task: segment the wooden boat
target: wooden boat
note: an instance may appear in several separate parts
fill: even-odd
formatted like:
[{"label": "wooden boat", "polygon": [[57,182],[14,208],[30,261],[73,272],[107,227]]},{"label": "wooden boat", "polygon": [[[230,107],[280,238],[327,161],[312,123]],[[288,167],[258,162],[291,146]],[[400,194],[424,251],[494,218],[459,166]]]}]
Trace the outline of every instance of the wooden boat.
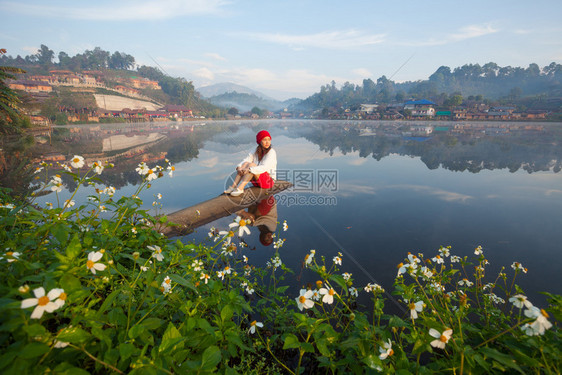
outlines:
[{"label": "wooden boat", "polygon": [[222,194],[209,200],[167,215],[168,222],[164,224],[156,223],[154,228],[168,237],[179,236],[189,234],[196,228],[246,208],[258,202],[267,197],[283,191],[292,186],[290,182],[278,180],[271,189],[263,189],[256,187],[247,188],[242,195],[235,197],[226,194]]}]

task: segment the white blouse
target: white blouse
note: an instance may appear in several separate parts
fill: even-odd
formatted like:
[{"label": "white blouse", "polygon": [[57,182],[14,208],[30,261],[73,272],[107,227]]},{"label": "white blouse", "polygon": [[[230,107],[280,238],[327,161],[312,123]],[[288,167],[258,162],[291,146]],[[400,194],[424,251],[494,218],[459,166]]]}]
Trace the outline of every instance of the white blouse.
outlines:
[{"label": "white blouse", "polygon": [[275,180],[276,179],[277,159],[275,150],[272,147],[269,152],[263,157],[261,161],[258,161],[258,155],[254,152],[250,152],[247,157],[238,164],[237,167],[240,167],[243,163],[247,162],[256,164],[256,166],[250,168],[250,172],[257,175],[268,172],[271,178]]}]

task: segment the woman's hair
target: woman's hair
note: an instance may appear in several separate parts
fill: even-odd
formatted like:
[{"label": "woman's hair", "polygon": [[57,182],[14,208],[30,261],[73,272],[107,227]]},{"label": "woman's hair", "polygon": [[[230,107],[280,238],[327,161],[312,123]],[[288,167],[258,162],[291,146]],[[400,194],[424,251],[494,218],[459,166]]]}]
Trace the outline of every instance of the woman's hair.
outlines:
[{"label": "woman's hair", "polygon": [[270,144],[270,147],[266,149],[265,149],[259,144],[256,149],[255,153],[256,153],[258,157],[258,161],[261,161],[264,156],[271,150],[272,146]]}]

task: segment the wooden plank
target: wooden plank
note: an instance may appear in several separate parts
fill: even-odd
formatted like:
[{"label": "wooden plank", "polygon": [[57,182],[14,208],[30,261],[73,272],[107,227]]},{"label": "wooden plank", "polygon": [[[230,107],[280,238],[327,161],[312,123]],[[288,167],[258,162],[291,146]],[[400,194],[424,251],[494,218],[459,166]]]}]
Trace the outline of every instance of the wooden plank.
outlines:
[{"label": "wooden plank", "polygon": [[168,225],[162,225],[156,224],[155,229],[169,237],[184,235],[190,233],[196,228],[221,218],[232,214],[253,204],[258,202],[267,197],[283,191],[292,186],[290,182],[278,180],[271,189],[263,189],[256,187],[247,188],[242,195],[235,197],[230,195],[222,194],[209,200],[167,215],[168,221]]}]

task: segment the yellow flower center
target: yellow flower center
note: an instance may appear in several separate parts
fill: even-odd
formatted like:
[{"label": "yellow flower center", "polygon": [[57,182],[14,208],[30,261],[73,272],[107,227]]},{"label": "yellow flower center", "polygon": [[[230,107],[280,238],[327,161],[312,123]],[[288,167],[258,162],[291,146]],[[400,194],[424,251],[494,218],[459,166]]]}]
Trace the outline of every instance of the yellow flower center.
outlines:
[{"label": "yellow flower center", "polygon": [[227,237],[233,237],[234,236],[234,232],[233,231],[229,231],[227,235]]},{"label": "yellow flower center", "polygon": [[440,341],[445,343],[449,340],[448,339],[445,335],[441,335],[440,337]]},{"label": "yellow flower center", "polygon": [[231,269],[228,267],[229,266],[225,267],[225,272],[227,272]]},{"label": "yellow flower center", "polygon": [[403,263],[399,263],[397,267],[398,268],[400,268],[404,266],[404,264]]},{"label": "yellow flower center", "polygon": [[67,297],[67,294],[63,292],[63,294],[62,292],[59,296],[59,300],[60,299],[64,301],[66,301]]},{"label": "yellow flower center", "polygon": [[166,284],[170,284],[171,283],[171,279],[166,279],[165,282]]},{"label": "yellow flower center", "polygon": [[394,353],[393,349],[390,349],[388,352],[388,356],[392,356]]},{"label": "yellow flower center", "polygon": [[81,160],[78,158],[74,158],[73,161],[75,163],[77,163]]},{"label": "yellow flower center", "polygon": [[540,311],[542,315],[546,318],[549,318],[549,316],[547,312],[543,309],[540,310]]},{"label": "yellow flower center", "polygon": [[329,295],[333,296],[335,294],[335,290],[334,289],[330,289],[328,292]]},{"label": "yellow flower center", "polygon": [[299,298],[299,302],[303,304],[305,303],[306,299],[304,296],[300,296]]},{"label": "yellow flower center", "polygon": [[44,306],[48,304],[50,300],[49,299],[47,296],[43,296],[38,299],[38,305],[40,306]]},{"label": "yellow flower center", "polygon": [[240,227],[246,226],[246,221],[244,220],[240,220],[239,223]]},{"label": "yellow flower center", "polygon": [[416,306],[415,303],[410,303],[409,306],[410,309],[413,310],[417,307]]},{"label": "yellow flower center", "polygon": [[86,266],[87,264],[87,268],[90,269],[94,266],[94,262],[92,260],[88,260]]},{"label": "yellow flower center", "polygon": [[255,326],[257,322],[256,320],[252,321],[250,324],[251,326]]},{"label": "yellow flower center", "polygon": [[13,254],[14,253],[10,251],[5,254],[8,256],[12,256]]}]

